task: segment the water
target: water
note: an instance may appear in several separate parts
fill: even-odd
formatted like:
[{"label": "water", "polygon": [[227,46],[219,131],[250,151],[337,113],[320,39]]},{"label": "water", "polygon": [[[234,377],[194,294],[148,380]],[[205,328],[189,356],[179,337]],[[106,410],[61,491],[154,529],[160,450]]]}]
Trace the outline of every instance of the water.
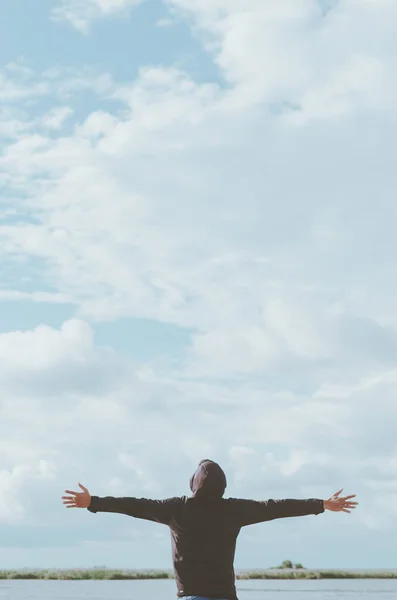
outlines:
[{"label": "water", "polygon": [[[15,600],[176,600],[175,582],[171,580],[133,581],[44,581],[38,580],[28,581],[0,581],[0,599]],[[397,596],[397,580],[366,580],[276,581],[237,581],[237,587],[239,600],[387,600],[395,600]]]}]

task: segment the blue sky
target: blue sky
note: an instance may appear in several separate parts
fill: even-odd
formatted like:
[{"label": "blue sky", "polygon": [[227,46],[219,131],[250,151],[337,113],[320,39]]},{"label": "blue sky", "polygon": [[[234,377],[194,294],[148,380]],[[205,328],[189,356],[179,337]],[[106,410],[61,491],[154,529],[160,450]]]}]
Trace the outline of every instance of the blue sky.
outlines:
[{"label": "blue sky", "polygon": [[394,140],[396,133],[396,8],[392,2],[287,0],[38,0],[33,4],[15,0],[0,5],[0,460],[0,561],[3,567],[171,567],[170,538],[164,527],[123,517],[65,510],[59,496],[80,481],[94,494],[159,498],[189,494],[189,477],[202,457],[218,460],[228,474],[228,496],[264,499],[279,497],[329,497],[340,487],[359,496],[360,506],[354,515],[330,515],[265,524],[242,531],[236,558],[236,568],[272,566],[287,558],[312,567],[394,567],[397,526],[396,362],[397,346]]}]

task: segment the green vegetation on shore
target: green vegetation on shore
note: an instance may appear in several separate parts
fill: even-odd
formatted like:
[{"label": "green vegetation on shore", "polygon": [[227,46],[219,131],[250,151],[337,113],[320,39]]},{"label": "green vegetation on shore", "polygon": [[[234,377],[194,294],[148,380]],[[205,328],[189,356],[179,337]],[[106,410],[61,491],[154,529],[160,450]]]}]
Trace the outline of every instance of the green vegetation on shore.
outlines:
[{"label": "green vegetation on shore", "polygon": [[[6,570],[0,571],[0,580],[15,580],[20,579],[31,580],[35,579],[46,580],[141,580],[164,579],[174,579],[173,571],[161,570],[146,571],[142,570],[119,570],[102,568],[96,569],[87,569],[63,570],[59,569],[45,570]],[[361,571],[325,570],[307,570],[302,567],[293,569],[286,567],[279,567],[274,569],[237,571],[236,576],[237,580],[254,580],[273,579],[288,580],[293,579],[306,580],[329,579],[397,579],[397,571]]]},{"label": "green vegetation on shore", "polygon": [[241,572],[237,575],[237,579],[255,579],[298,580],[337,579],[397,579],[397,571],[354,571],[332,570],[308,570],[300,568],[301,569],[283,570],[274,569],[270,570]]},{"label": "green vegetation on shore", "polygon": [[58,569],[36,570],[7,570],[0,571],[0,579],[18,579],[63,580],[139,580],[164,579],[173,579],[174,575],[172,571],[150,571],[120,570],[101,568],[97,569],[72,569],[68,570]]},{"label": "green vegetation on shore", "polygon": [[304,569],[303,565],[300,563],[293,564],[292,561],[288,560],[286,560],[278,567],[273,567],[276,569]]}]

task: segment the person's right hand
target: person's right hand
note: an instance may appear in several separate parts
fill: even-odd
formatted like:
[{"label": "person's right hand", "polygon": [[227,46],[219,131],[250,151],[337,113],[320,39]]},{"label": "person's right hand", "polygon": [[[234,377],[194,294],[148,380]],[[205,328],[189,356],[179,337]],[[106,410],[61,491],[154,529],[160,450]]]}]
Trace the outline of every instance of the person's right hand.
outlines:
[{"label": "person's right hand", "polygon": [[84,491],[80,492],[76,492],[68,490],[65,490],[65,493],[70,495],[68,496],[62,496],[63,504],[68,508],[78,507],[79,508],[88,508],[91,503],[91,496],[87,488],[79,483],[79,487]]},{"label": "person's right hand", "polygon": [[344,497],[340,497],[340,493],[344,490],[342,489],[337,492],[328,500],[324,500],[324,509],[329,510],[335,512],[343,512],[350,513],[358,504],[358,502],[352,502],[351,499],[356,497],[356,495],[351,495]]}]

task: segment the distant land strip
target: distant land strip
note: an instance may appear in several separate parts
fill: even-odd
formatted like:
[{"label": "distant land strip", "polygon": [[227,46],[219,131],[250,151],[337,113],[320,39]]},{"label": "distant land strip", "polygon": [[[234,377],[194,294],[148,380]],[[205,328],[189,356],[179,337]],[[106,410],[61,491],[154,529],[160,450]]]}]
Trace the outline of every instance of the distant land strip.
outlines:
[{"label": "distant land strip", "polygon": [[[174,579],[173,571],[166,570],[133,570],[98,568],[90,569],[34,569],[0,570],[0,580],[30,579],[49,580],[142,580],[165,579]],[[253,570],[236,570],[236,580],[308,580],[331,579],[397,579],[397,570],[339,570],[309,569],[257,569]]]}]

